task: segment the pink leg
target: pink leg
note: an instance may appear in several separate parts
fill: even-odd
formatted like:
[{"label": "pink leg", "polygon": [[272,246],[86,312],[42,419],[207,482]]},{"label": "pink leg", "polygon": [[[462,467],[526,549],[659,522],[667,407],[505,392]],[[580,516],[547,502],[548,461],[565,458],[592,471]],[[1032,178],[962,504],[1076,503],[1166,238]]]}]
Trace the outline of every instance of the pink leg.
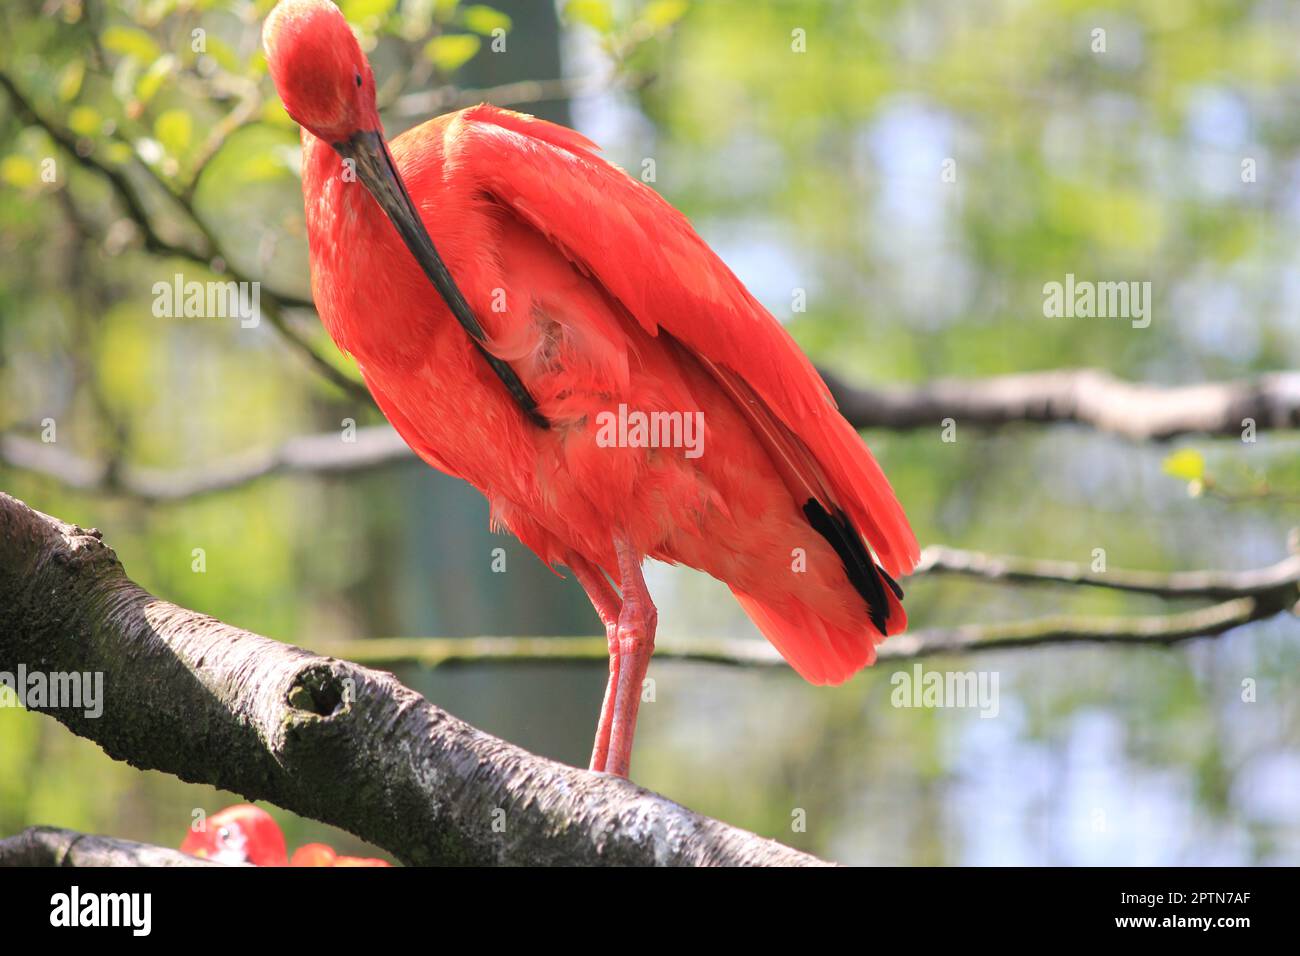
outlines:
[{"label": "pink leg", "polygon": [[619,649],[617,631],[622,601],[600,569],[577,555],[570,555],[567,562],[587,594],[606,629],[610,657],[609,676],[596,733],[590,765],[592,771],[604,771],[609,750],[619,669]]},{"label": "pink leg", "polygon": [[651,600],[641,572],[641,556],[619,532],[613,537],[619,565],[622,606],[617,624],[618,670],[607,761],[604,769],[609,773],[624,777],[628,775],[634,733],[645,677],[653,650],[657,623],[657,611]]}]

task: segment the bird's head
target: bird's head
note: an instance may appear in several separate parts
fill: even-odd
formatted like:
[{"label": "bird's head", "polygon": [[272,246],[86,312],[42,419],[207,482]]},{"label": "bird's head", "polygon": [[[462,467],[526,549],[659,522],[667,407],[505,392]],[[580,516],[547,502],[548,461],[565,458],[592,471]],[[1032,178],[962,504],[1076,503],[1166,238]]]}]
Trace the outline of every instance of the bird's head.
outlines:
[{"label": "bird's head", "polygon": [[344,16],[330,0],[281,0],[264,23],[262,38],[269,70],[286,111],[296,122],[330,145],[350,140],[357,134],[382,129],[375,101],[375,85],[372,70]]},{"label": "bird's head", "polygon": [[330,146],[341,158],[342,181],[362,183],[397,231],[407,248],[459,321],[478,340],[483,333],[436,250],[386,144],[375,100],[375,85],[370,66],[340,10],[328,0],[281,0],[263,26],[263,44],[272,78],[289,115],[312,134]]},{"label": "bird's head", "polygon": [[207,818],[201,831],[191,830],[180,847],[182,852],[217,862],[230,864],[249,863],[258,866],[287,866],[287,848],[281,829],[267,812],[253,805],[243,804],[229,807]]}]

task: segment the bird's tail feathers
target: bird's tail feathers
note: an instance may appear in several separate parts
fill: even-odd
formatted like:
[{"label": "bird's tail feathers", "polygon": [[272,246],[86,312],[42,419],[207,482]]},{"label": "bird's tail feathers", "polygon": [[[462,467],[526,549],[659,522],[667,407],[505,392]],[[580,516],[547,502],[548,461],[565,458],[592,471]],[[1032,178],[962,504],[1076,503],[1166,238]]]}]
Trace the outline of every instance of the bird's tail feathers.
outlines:
[{"label": "bird's tail feathers", "polygon": [[[769,602],[734,589],[733,594],[752,621],[795,671],[812,684],[839,685],[865,666],[875,663],[876,645],[886,637],[869,624],[850,632],[827,621],[798,599],[788,598],[780,602]],[[889,635],[900,632],[906,628],[906,615],[899,600],[892,590],[887,589]]]},{"label": "bird's tail feathers", "polygon": [[824,452],[822,460],[813,454],[807,443],[782,422],[742,378],[724,367],[705,360],[705,365],[745,415],[811,526],[836,550],[851,583],[866,603],[871,621],[882,635],[897,633],[901,628],[891,614],[903,595],[892,575],[906,574],[914,567],[918,553],[916,539],[886,478],[857,432],[831,407],[809,424]]}]

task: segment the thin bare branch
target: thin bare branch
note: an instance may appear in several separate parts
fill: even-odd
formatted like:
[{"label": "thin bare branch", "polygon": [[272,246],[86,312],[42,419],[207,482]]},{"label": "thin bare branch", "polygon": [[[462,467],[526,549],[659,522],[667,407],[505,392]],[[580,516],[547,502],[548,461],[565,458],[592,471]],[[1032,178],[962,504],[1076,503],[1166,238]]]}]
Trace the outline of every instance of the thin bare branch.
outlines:
[{"label": "thin bare branch", "polygon": [[241,92],[237,105],[216,123],[199,149],[192,162],[192,170],[181,194],[181,201],[189,208],[193,207],[194,198],[204,173],[228,140],[235,132],[256,122],[262,103],[257,84],[250,83]]},{"label": "thin bare branch", "polygon": [[0,434],[0,462],[9,467],[56,479],[62,486],[81,491],[118,494],[145,502],[182,501],[241,486],[260,478],[281,474],[329,475],[346,473],[413,458],[404,442],[391,427],[384,425],[357,428],[354,441],[345,441],[343,431],[296,437],[273,447],[242,453],[202,466],[171,470],[124,467],[112,469],[107,464],[84,459],[56,445],[12,434]]},{"label": "thin bare branch", "polygon": [[[878,651],[879,662],[901,662],[925,657],[1020,649],[1042,645],[1115,644],[1168,646],[1195,638],[1212,638],[1249,623],[1266,619],[1293,608],[1300,599],[1300,562],[1290,561],[1293,578],[1267,594],[1237,598],[1191,611],[1167,614],[1123,616],[1053,616],[1029,620],[945,628],[917,629],[889,639]],[[430,667],[471,663],[608,662],[608,652],[604,637],[475,637],[467,638],[381,638],[332,643],[320,650],[376,667],[412,663]],[[761,639],[657,638],[654,661],[680,661],[744,667],[787,668],[776,649]]]},{"label": "thin bare branch", "polygon": [[822,371],[844,414],[857,428],[937,429],[949,417],[960,426],[989,428],[1021,423],[1077,423],[1135,440],[1165,440],[1184,435],[1241,436],[1247,420],[1254,421],[1256,430],[1293,429],[1300,425],[1300,372],[1280,372],[1251,380],[1172,386],[1123,382],[1104,370],[1069,369],[968,380],[945,380],[918,385],[873,389],[848,386],[834,375]]},{"label": "thin bare branch", "polygon": [[1036,583],[1079,585],[1172,598],[1201,598],[1219,600],[1273,593],[1292,584],[1300,574],[1300,555],[1294,555],[1266,568],[1238,572],[1228,571],[1151,572],[1116,569],[1094,571],[1079,563],[1019,558],[932,545],[924,549],[915,573],[959,575],[1015,584]]},{"label": "thin bare branch", "polygon": [[422,119],[486,102],[497,106],[512,107],[607,93],[616,88],[637,89],[654,79],[648,74],[626,77],[604,77],[558,78],[543,80],[525,80],[484,88],[462,88],[451,86],[400,95],[393,104],[393,113],[404,119]]},{"label": "thin bare branch", "polygon": [[73,133],[40,114],[6,73],[0,70],[0,86],[6,90],[18,116],[27,123],[38,126],[79,165],[102,178],[121,202],[127,215],[140,230],[147,250],[158,254],[179,257],[207,263],[207,259],[201,252],[181,243],[163,237],[157,230],[141,193],[125,172],[96,158],[88,144],[81,144]]},{"label": "thin bare branch", "polygon": [[[212,230],[194,210],[192,191],[175,187],[145,163],[138,164],[166,197],[184,214],[192,229],[203,240],[203,249],[163,237],[149,212],[142,193],[124,171],[97,159],[92,150],[82,149],[76,136],[38,111],[4,72],[0,70],[0,84],[8,93],[19,116],[25,121],[40,127],[81,166],[102,178],[118,198],[128,217],[142,233],[146,250],[158,254],[184,259],[208,269],[214,269],[214,260],[221,259],[224,276],[237,283],[253,280],[236,267]],[[373,401],[364,386],[341,371],[315,349],[309,341],[289,324],[284,313],[288,309],[315,309],[311,300],[271,289],[262,284],[259,299],[263,315],[286,343],[303,357],[318,374],[352,397],[371,405]]]}]

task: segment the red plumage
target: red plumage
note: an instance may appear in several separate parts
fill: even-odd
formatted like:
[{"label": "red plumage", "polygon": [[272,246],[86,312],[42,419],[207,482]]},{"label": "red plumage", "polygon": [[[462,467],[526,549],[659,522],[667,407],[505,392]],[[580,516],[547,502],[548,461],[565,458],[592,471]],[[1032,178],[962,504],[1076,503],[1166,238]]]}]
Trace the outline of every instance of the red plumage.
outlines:
[{"label": "red plumage", "polygon": [[[918,559],[917,543],[889,483],[857,433],[836,410],[826,386],[785,329],[762,307],[677,211],[649,188],[600,158],[593,143],[572,130],[486,104],[434,119],[394,139],[390,152],[426,231],[487,337],[486,349],[512,367],[552,427],[540,429],[527,418],[438,294],[396,227],[365,187],[342,176],[338,140],[350,123],[318,118],[319,77],[308,92],[295,84],[294,37],[319,27],[322,0],[293,0],[277,9],[278,28],[268,25],[268,57],[287,108],[304,123],[303,180],[315,302],[335,343],[355,357],[381,409],[414,450],[430,465],[469,481],[490,500],[494,517],[552,566],[590,564],[619,580],[620,566],[611,530],[623,535],[635,553],[699,568],[727,583],[756,624],[804,678],[837,684],[874,659],[875,642],[904,629],[905,612],[862,540],[890,576],[908,574]],[[689,458],[681,448],[603,447],[597,424],[627,410],[703,416],[703,454]],[[350,125],[365,129],[364,99]]]}]

